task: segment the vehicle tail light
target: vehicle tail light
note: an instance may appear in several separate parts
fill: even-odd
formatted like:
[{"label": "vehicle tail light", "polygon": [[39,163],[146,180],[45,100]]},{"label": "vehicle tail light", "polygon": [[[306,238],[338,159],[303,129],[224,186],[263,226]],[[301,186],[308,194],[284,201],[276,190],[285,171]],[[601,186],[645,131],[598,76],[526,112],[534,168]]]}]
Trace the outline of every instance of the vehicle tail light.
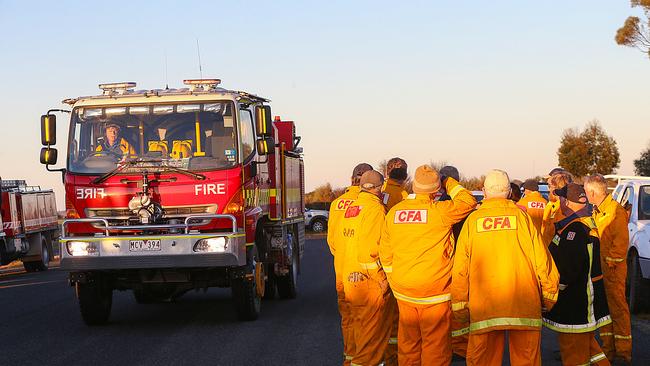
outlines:
[{"label": "vehicle tail light", "polygon": [[80,216],[74,206],[72,202],[66,197],[65,204],[66,202],[66,218],[69,219],[76,219],[80,218]]}]

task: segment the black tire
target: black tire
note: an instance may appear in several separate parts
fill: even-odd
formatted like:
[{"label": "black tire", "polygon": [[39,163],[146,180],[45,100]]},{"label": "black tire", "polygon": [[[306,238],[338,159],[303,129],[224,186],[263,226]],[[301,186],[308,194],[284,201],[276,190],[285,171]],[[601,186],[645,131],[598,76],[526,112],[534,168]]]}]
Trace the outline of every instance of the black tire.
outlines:
[{"label": "black tire", "polygon": [[51,259],[51,252],[50,247],[47,240],[42,236],[41,243],[41,256],[39,260],[27,262],[23,262],[23,266],[27,272],[43,271],[47,271],[49,268],[49,263]]},{"label": "black tire", "polygon": [[23,262],[23,266],[26,272],[35,272],[38,270],[37,263],[38,262]]},{"label": "black tire", "polygon": [[327,229],[327,223],[325,219],[320,218],[316,218],[312,220],[311,224],[311,228],[313,232],[317,233],[321,233],[326,231]]},{"label": "black tire", "polygon": [[297,245],[295,245],[297,238],[294,236],[292,236],[293,240],[292,247],[292,260],[287,274],[282,276],[276,276],[277,287],[280,298],[285,299],[292,299],[296,298],[297,294],[297,279],[299,268],[298,257],[299,255]]},{"label": "black tire", "polygon": [[112,304],[112,288],[107,285],[99,276],[94,281],[87,283],[77,283],[77,294],[82,318],[86,325],[92,326],[105,324],[108,320],[110,315]]},{"label": "black tire", "polygon": [[630,312],[634,314],[645,311],[648,307],[648,295],[649,297],[648,288],[648,280],[644,279],[642,276],[638,255],[635,250],[630,250],[627,261],[627,288],[628,301]]},{"label": "black tire", "polygon": [[267,278],[265,284],[265,291],[263,299],[266,300],[272,300],[275,298],[276,290],[276,281],[274,271],[274,266],[274,264],[267,265],[266,270]]},{"label": "black tire", "polygon": [[239,320],[250,321],[256,320],[259,316],[261,308],[261,296],[259,296],[256,286],[255,276],[256,274],[257,254],[257,250],[254,245],[247,256],[249,262],[246,267],[246,276],[242,278],[233,278],[231,281],[231,287],[233,300]]}]

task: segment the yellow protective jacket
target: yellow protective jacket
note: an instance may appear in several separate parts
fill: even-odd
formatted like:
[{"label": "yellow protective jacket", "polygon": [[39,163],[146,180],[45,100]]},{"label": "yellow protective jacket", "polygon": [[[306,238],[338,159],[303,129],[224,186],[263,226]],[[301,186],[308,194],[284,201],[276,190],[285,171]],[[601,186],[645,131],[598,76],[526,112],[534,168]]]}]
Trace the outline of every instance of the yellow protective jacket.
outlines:
[{"label": "yellow protective jacket", "polygon": [[542,244],[530,217],[508,199],[493,198],[484,200],[479,208],[469,215],[459,237],[453,266],[451,291],[453,312],[469,310],[470,323],[469,332],[478,334],[501,329],[539,329],[542,324],[541,311],[543,303],[543,298],[552,303],[557,301],[559,274],[546,245]]},{"label": "yellow protective jacket", "polygon": [[402,201],[407,198],[408,194],[404,189],[403,186],[390,177],[385,182],[382,188],[382,192],[384,193],[384,203],[388,210],[389,210],[398,203]]},{"label": "yellow protective jacket", "polygon": [[346,210],[357,198],[360,192],[360,186],[351,186],[346,189],[344,193],[333,201],[330,206],[328,222],[328,226],[327,241],[331,252],[335,257],[336,247],[336,243],[337,235],[340,239],[340,234],[339,225],[344,216]]},{"label": "yellow protective jacket", "polygon": [[[121,151],[122,155],[132,156],[136,155],[135,149],[132,146],[126,139],[122,138],[120,138],[119,145],[119,150]],[[117,149],[117,147],[108,147],[104,144],[101,144],[97,146],[95,151],[99,152],[102,151],[106,150],[113,151]]]},{"label": "yellow protective jacket", "polygon": [[601,258],[604,260],[603,265],[610,265],[620,263],[625,261],[629,244],[628,219],[627,213],[624,208],[609,195],[593,210],[593,217],[600,237],[601,249]]},{"label": "yellow protective jacket", "polygon": [[542,224],[544,216],[545,208],[548,202],[539,192],[533,191],[520,199],[517,203],[518,206],[528,213],[532,220],[538,232],[541,232],[542,228]]},{"label": "yellow protective jacket", "polygon": [[362,305],[365,301],[364,293],[365,289],[381,287],[385,291],[388,287],[385,274],[379,261],[379,247],[381,234],[383,230],[385,215],[385,208],[380,198],[370,193],[362,191],[354,202],[348,207],[342,220],[338,226],[341,236],[341,241],[336,243],[337,246],[345,247],[342,265],[342,277],[346,299],[354,305]]},{"label": "yellow protective jacket", "polygon": [[463,219],[475,208],[477,203],[473,195],[452,178],[446,178],[445,183],[446,192],[450,192],[451,200],[435,201],[427,194],[413,194],[393,207],[386,216],[386,222],[380,245],[380,256],[382,265],[387,275],[391,288],[396,299],[416,304],[435,304],[451,300],[449,289],[451,278],[451,273],[454,244],[452,233],[452,226]]},{"label": "yellow protective jacket", "polygon": [[560,208],[560,203],[559,199],[556,201],[548,201],[544,210],[542,222],[541,233],[542,241],[547,247],[551,242],[555,234],[555,223],[556,223],[564,219],[565,217]]}]

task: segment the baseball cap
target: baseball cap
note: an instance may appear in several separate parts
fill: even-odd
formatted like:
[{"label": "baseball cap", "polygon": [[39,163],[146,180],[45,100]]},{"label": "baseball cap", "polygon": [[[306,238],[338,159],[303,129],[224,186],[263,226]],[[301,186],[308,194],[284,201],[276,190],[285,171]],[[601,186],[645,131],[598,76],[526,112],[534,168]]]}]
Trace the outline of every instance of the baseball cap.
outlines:
[{"label": "baseball cap", "polygon": [[110,122],[105,125],[105,129],[109,129],[107,128],[113,127],[119,130],[121,129],[121,128],[118,124]]},{"label": "baseball cap", "polygon": [[538,182],[534,179],[528,179],[523,183],[522,187],[527,190],[534,191],[539,191],[539,186]]},{"label": "baseball cap", "polygon": [[563,197],[572,202],[577,203],[583,204],[587,203],[587,198],[583,186],[575,183],[568,183],[565,187],[554,190],[554,194],[560,197]]},{"label": "baseball cap", "polygon": [[358,177],[362,176],[365,172],[373,170],[373,168],[370,164],[366,163],[361,163],[357,165],[356,165],[353,170],[352,177]]},{"label": "baseball cap", "polygon": [[365,172],[364,172],[360,179],[360,187],[365,190],[368,190],[382,186],[384,182],[384,178],[382,174],[374,170],[370,170]]}]

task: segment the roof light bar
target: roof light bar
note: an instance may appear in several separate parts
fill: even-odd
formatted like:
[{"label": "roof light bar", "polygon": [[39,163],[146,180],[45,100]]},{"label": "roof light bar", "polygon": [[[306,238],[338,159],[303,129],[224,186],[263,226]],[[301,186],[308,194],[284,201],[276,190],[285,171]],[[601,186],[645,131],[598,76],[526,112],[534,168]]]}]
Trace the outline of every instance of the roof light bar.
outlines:
[{"label": "roof light bar", "polygon": [[136,87],[136,82],[121,82],[119,83],[109,83],[99,84],[99,88],[103,91],[103,95],[122,94],[126,93],[127,91],[132,90]]},{"label": "roof light bar", "polygon": [[209,90],[214,89],[221,83],[221,79],[186,79],[182,81],[184,84],[189,86],[192,91],[198,90],[202,90],[206,91]]}]

